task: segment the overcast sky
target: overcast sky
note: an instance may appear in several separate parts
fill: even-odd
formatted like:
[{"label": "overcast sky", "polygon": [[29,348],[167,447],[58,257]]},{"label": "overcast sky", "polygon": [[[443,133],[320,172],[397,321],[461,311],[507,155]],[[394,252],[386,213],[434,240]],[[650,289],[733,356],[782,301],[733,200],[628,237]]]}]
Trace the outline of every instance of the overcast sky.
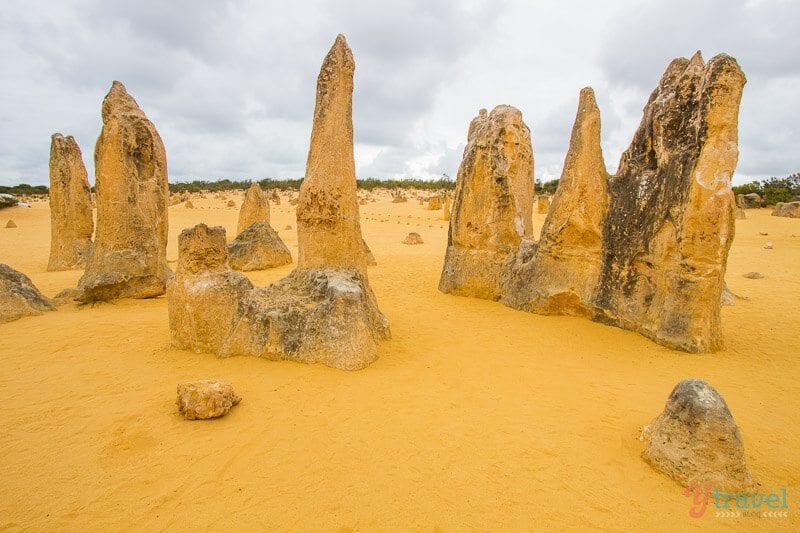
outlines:
[{"label": "overcast sky", "polygon": [[337,33],[345,33],[356,60],[354,111],[357,173],[359,177],[455,177],[465,143],[467,125],[480,109],[506,103],[518,107],[532,132],[536,179],[558,178],[568,145],[580,87],[594,87],[602,115],[604,156],[612,173],[640,121],[643,105],[671,59],[701,50],[706,60],[723,51],[737,58],[747,77],[740,115],[740,157],[735,182],[800,171],[800,40],[797,36],[800,2],[772,0],[699,0],[570,2],[461,0],[377,1],[127,0],[3,0],[0,14],[0,184],[47,184],[50,135],[56,131],[76,136],[92,182],[94,144],[101,127],[100,104],[113,79],[122,81],[160,132],[167,149],[170,180],[302,177],[305,168],[319,66]]}]

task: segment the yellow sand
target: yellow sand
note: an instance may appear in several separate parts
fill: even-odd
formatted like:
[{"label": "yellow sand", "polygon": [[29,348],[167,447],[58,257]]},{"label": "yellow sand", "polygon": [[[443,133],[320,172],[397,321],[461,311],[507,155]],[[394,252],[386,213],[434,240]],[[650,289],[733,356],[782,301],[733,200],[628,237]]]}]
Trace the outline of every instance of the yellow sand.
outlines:
[{"label": "yellow sand", "polygon": [[[380,306],[390,321],[394,339],[381,345],[380,359],[363,371],[349,373],[318,366],[241,357],[227,359],[170,349],[165,298],[82,307],[70,304],[55,312],[0,325],[0,530],[226,529],[337,530],[529,529],[538,527],[658,530],[693,527],[800,527],[797,498],[800,487],[800,334],[800,220],[771,217],[768,210],[751,211],[738,223],[727,278],[731,291],[750,299],[722,310],[727,350],[713,355],[693,355],[664,349],[636,334],[578,318],[539,316],[509,309],[497,303],[440,294],[437,289],[448,224],[410,198],[408,203],[392,204],[388,195],[361,207],[364,235],[378,262],[369,275]],[[661,411],[672,386],[687,376],[707,379],[724,395],[742,431],[749,463],[764,492],[788,489],[790,518],[716,518],[712,504],[703,519],[690,519],[684,489],[642,462],[639,429]],[[0,260],[29,275],[47,296],[76,283],[81,272],[46,273],[50,221],[46,202],[0,211]],[[230,380],[244,400],[227,417],[211,421],[184,421],[174,406],[176,384],[182,380],[219,377]],[[238,211],[211,197],[193,202],[197,209],[171,206],[168,259],[176,259],[177,232],[201,221],[235,230]],[[272,208],[273,224],[297,258],[294,211],[286,201]],[[256,284],[266,284],[289,273],[291,266],[250,274]],[[415,246],[399,244],[410,230],[420,233],[426,244]],[[766,279],[743,279],[746,271],[761,271]],[[761,248],[765,241],[775,242],[773,251]],[[534,215],[538,232],[545,215]],[[19,228],[3,228],[10,217]]]}]

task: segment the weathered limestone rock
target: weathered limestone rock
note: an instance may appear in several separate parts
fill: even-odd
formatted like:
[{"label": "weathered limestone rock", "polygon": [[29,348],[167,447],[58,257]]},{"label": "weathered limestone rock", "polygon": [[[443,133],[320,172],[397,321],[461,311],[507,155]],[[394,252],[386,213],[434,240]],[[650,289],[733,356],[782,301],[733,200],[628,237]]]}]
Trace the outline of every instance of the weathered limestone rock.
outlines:
[{"label": "weathered limestone rock", "polygon": [[228,262],[225,230],[221,227],[209,227],[201,224],[189,229],[183,230],[179,237],[179,258],[175,277],[170,282],[167,289],[168,310],[172,343],[179,348],[218,353],[222,351],[238,316],[240,303],[253,286],[246,276],[231,270]]},{"label": "weathered limestone rock", "polygon": [[442,204],[441,197],[437,195],[438,196],[432,196],[427,199],[426,204],[426,209],[431,210],[437,210],[442,209]]},{"label": "weathered limestone rock", "polygon": [[800,201],[794,201],[785,203],[781,202],[777,203],[775,208],[772,213],[772,216],[784,217],[793,218],[800,218]]},{"label": "weathered limestone rock", "polygon": [[449,221],[451,217],[451,203],[449,195],[445,195],[443,201],[442,205],[443,213],[442,220]]},{"label": "weathered limestone rock", "polygon": [[103,127],[95,148],[96,185],[98,206],[96,236],[85,272],[77,286],[82,292],[79,299],[84,302],[107,300],[119,298],[147,298],[163,294],[170,272],[167,266],[166,251],[168,224],[168,191],[166,153],[158,132],[120,82],[115,81],[104,100],[102,108]]},{"label": "weathered limestone rock", "polygon": [[733,196],[730,181],[738,159],[738,113],[745,77],[735,60],[727,55],[718,55],[705,65],[699,52],[691,60],[677,59],[671,63],[645,108],[643,121],[630,147],[622,156],[618,172],[609,182],[610,210],[604,224],[604,265],[594,303],[596,320],[637,331],[663,345],[692,352],[713,351],[723,347],[719,305],[728,254],[734,234]]},{"label": "weathered limestone rock", "polygon": [[501,296],[501,279],[509,261],[513,259],[522,239],[532,235],[533,171],[533,156],[529,131],[520,111],[510,106],[497,106],[489,115],[483,108],[470,125],[464,156],[458,172],[445,261],[438,288],[444,293],[498,300]]},{"label": "weathered limestone rock", "polygon": [[744,209],[740,207],[736,207],[735,210],[735,219],[739,220],[743,220],[747,218],[746,213]]},{"label": "weathered limestone rock", "polygon": [[191,200],[187,200],[184,205],[185,208],[188,209],[194,209],[194,206]]},{"label": "weathered limestone rock", "polygon": [[340,35],[325,59],[318,80],[316,108],[306,175],[301,188],[297,215],[299,246],[299,266],[287,277],[267,287],[254,289],[247,278],[229,269],[224,229],[199,226],[182,232],[179,242],[179,267],[168,293],[171,335],[175,346],[216,353],[221,356],[246,355],[322,364],[348,370],[363,368],[378,357],[377,342],[390,337],[388,322],[380,312],[366,275],[367,257],[359,223],[353,155],[351,105],[354,66],[352,55],[344,37]]},{"label": "weathered limestone rock", "polygon": [[301,186],[297,211],[298,245],[299,249],[298,268],[355,268],[365,272],[366,261],[361,234],[357,196],[353,147],[352,102],[354,63],[352,53],[343,35],[339,35],[324,61],[317,81],[317,96],[311,140],[305,175]]},{"label": "weathered limestone rock", "polygon": [[262,191],[258,183],[253,183],[246,193],[239,214],[237,229],[237,234],[240,234],[256,222],[270,222],[270,209],[267,197]]},{"label": "weathered limestone rock", "polygon": [[741,194],[737,196],[736,200],[738,206],[745,209],[754,208],[759,208],[764,207],[764,201],[762,197],[757,193],[751,193],[747,194]]},{"label": "weathered limestone rock", "polygon": [[51,138],[49,170],[50,187],[49,192],[51,227],[51,240],[49,260],[47,270],[51,271],[75,269],[85,266],[91,250],[94,227],[90,187],[80,148],[72,136],[65,137],[56,132]]},{"label": "weathered limestone rock", "polygon": [[409,245],[416,245],[424,243],[419,233],[414,232],[410,232],[401,243]]},{"label": "weathered limestone rock", "polygon": [[[692,59],[673,60],[645,107],[643,120],[615,175],[607,177],[600,147],[600,117],[590,89],[582,92],[571,144],[559,185],[539,241],[506,239],[507,227],[494,228],[482,221],[504,221],[508,219],[493,213],[465,223],[463,201],[483,206],[494,200],[510,204],[506,190],[494,191],[459,174],[449,243],[457,242],[464,227],[488,229],[482,240],[460,245],[472,256],[490,239],[507,243],[503,253],[482,254],[479,267],[453,262],[449,245],[442,281],[462,277],[480,281],[484,290],[463,291],[468,295],[499,299],[510,306],[534,312],[585,315],[605,323],[636,331],[663,345],[692,352],[713,351],[721,347],[720,301],[727,257],[734,233],[734,199],[729,183],[737,162],[738,110],[745,78],[734,58],[721,54],[705,64],[698,52]],[[471,165],[472,135],[461,168]],[[479,131],[486,118],[474,120],[470,130]],[[453,292],[446,283],[440,282],[440,290]]]},{"label": "weathered limestone rock", "polygon": [[[509,286],[505,291],[504,302],[511,306],[544,314],[590,315],[603,265],[603,225],[608,209],[608,177],[600,145],[600,112],[591,88],[584,88],[581,92],[570,144],[557,190],[552,201],[552,210],[548,201],[548,216],[544,222],[535,262],[523,264],[520,271],[510,276],[509,283],[517,282],[517,286]],[[531,268],[530,275],[524,271]]]},{"label": "weathered limestone rock", "polygon": [[232,385],[226,381],[218,379],[201,380],[179,383],[177,387],[177,398],[176,403],[180,413],[188,420],[200,419],[208,419],[220,417],[226,415],[232,407],[240,403],[241,399],[235,392]]},{"label": "weathered limestone rock", "polygon": [[56,308],[50,299],[43,296],[28,277],[5,264],[0,264],[0,323],[13,321],[26,316],[38,315]]},{"label": "weathered limestone rock", "polygon": [[290,252],[276,231],[265,221],[259,221],[252,224],[239,234],[227,247],[230,265],[234,270],[244,271],[263,270],[292,263]]},{"label": "weathered limestone rock", "polygon": [[407,202],[407,197],[401,192],[397,192],[396,194],[392,192],[392,203],[402,203]]},{"label": "weathered limestone rock", "polygon": [[548,214],[550,208],[551,202],[550,196],[546,195],[539,195],[537,198],[537,214]]},{"label": "weathered limestone rock", "polygon": [[708,383],[699,379],[686,379],[677,384],[667,401],[664,411],[642,432],[645,442],[643,457],[654,468],[666,474],[685,486],[692,484],[711,487],[722,492],[751,492],[755,485],[747,467],[741,434],[722,396]]},{"label": "weathered limestone rock", "polygon": [[9,219],[4,227],[10,229],[16,228],[18,227],[16,223],[11,219]]},{"label": "weathered limestone rock", "polygon": [[762,279],[765,277],[762,273],[753,271],[754,272],[748,272],[742,275],[746,278],[749,279]]}]

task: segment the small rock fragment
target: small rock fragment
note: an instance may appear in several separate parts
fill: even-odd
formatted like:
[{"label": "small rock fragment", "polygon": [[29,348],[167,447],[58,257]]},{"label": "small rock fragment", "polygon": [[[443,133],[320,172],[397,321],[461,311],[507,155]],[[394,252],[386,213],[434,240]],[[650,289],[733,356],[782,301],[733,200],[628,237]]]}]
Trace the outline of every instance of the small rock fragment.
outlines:
[{"label": "small rock fragment", "polygon": [[188,420],[216,418],[223,416],[229,412],[231,408],[239,403],[241,399],[235,392],[232,385],[226,381],[217,379],[201,380],[179,383],[177,387],[177,398],[176,402],[180,413]]}]

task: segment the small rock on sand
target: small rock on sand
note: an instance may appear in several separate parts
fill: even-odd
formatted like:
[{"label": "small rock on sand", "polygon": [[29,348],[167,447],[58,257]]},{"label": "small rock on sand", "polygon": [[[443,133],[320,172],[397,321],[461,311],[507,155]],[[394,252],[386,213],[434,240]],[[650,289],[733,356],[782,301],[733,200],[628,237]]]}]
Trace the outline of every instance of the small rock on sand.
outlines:
[{"label": "small rock on sand", "polygon": [[8,221],[5,227],[8,228],[17,228],[17,227],[16,223],[12,220],[8,220]]},{"label": "small rock on sand", "polygon": [[764,249],[770,249],[770,250],[774,248],[774,246],[773,242],[766,242],[763,246]]},{"label": "small rock on sand", "polygon": [[407,236],[401,243],[411,245],[423,244],[423,240],[419,234],[415,232],[410,232]]},{"label": "small rock on sand", "polygon": [[239,403],[241,399],[235,392],[232,385],[226,381],[217,379],[201,380],[179,383],[177,387],[177,403],[180,413],[187,419],[207,419],[221,417],[228,413],[233,406]]},{"label": "small rock on sand", "polygon": [[764,278],[764,275],[759,272],[750,272],[743,274],[744,275],[742,276],[748,279],[760,279]]}]

